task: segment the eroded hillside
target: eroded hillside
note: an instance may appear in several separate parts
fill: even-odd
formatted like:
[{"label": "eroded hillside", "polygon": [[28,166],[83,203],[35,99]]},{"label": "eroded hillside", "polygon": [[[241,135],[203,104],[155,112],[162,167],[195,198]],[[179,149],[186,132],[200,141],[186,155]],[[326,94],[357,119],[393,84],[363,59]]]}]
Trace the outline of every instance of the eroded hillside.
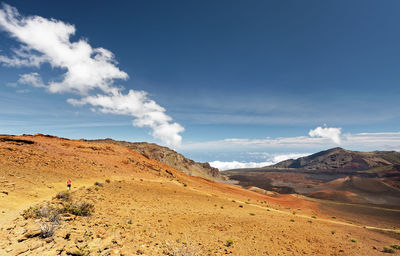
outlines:
[{"label": "eroded hillside", "polygon": [[222,180],[223,178],[220,174],[217,168],[214,168],[209,165],[209,163],[199,163],[187,158],[180,154],[166,147],[159,146],[159,145],[150,143],[142,142],[136,142],[136,143],[121,141],[117,141],[110,139],[105,139],[103,140],[95,140],[96,142],[100,142],[114,144],[124,146],[136,151],[151,159],[153,159],[164,163],[191,176],[196,176],[216,180]]}]

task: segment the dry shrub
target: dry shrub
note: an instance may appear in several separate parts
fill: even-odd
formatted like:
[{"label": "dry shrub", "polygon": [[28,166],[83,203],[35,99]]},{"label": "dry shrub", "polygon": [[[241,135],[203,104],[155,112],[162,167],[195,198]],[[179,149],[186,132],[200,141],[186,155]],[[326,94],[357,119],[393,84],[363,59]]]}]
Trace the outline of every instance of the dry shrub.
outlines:
[{"label": "dry shrub", "polygon": [[25,209],[21,215],[26,219],[33,218],[39,218],[40,214],[40,208],[37,206],[32,206],[27,209]]},{"label": "dry shrub", "polygon": [[44,223],[40,225],[40,231],[41,229],[40,236],[40,237],[45,238],[52,237],[56,229],[56,225],[49,223]]},{"label": "dry shrub", "polygon": [[168,255],[173,256],[195,256],[200,255],[199,249],[192,245],[193,244],[184,243],[180,246],[175,246],[171,248],[171,253]]}]

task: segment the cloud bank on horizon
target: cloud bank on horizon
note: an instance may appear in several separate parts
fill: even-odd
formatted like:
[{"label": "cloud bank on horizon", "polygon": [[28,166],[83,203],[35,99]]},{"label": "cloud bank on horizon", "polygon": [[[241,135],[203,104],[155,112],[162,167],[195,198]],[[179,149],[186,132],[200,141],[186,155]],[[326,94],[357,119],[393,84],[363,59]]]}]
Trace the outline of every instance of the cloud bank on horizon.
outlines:
[{"label": "cloud bank on horizon", "polygon": [[[324,128],[320,127],[310,130],[309,136],[286,137],[257,139],[230,138],[222,140],[212,141],[186,143],[181,149],[188,152],[193,151],[199,152],[206,149],[215,155],[218,160],[218,152],[229,152],[230,155],[235,155],[243,158],[243,152],[248,152],[244,155],[246,159],[257,159],[257,161],[219,161],[221,160],[210,161],[211,166],[224,170],[240,168],[245,168],[262,167],[274,164],[289,159],[294,159],[309,155],[316,152],[337,146],[339,141],[341,147],[352,150],[366,151],[381,150],[396,151],[400,152],[400,132],[359,133],[355,134],[347,133],[341,135],[341,128],[329,128],[325,126]],[[278,154],[271,154],[267,152],[286,152]],[[239,156],[237,152],[242,152]],[[290,153],[294,151],[298,153]]]},{"label": "cloud bank on horizon", "polygon": [[115,80],[127,80],[129,75],[117,67],[117,62],[112,52],[103,48],[94,48],[85,40],[81,39],[75,42],[71,42],[70,37],[75,34],[76,29],[73,25],[54,19],[48,19],[38,16],[21,16],[17,9],[4,3],[0,11],[0,28],[6,32],[20,43],[19,48],[14,49],[11,57],[0,55],[0,64],[11,67],[29,67],[39,69],[42,64],[47,63],[52,67],[65,71],[61,81],[51,81],[45,83],[39,73],[34,72],[21,75],[17,83],[42,88],[51,93],[73,93],[81,97],[67,100],[70,104],[75,106],[90,105],[100,112],[134,117],[132,124],[138,127],[150,127],[152,136],[175,148],[181,145],[182,138],[180,134],[184,129],[179,123],[173,122],[172,118],[166,114],[166,110],[148,97],[147,93],[143,91],[130,90],[125,94],[122,88],[115,85]]},{"label": "cloud bank on horizon", "polygon": [[309,153],[298,153],[280,154],[272,155],[265,153],[264,156],[267,161],[259,162],[251,162],[229,161],[213,161],[208,163],[213,167],[217,168],[221,171],[232,169],[248,168],[252,168],[263,167],[275,164],[285,160],[292,159],[294,159],[306,156],[311,154]]}]

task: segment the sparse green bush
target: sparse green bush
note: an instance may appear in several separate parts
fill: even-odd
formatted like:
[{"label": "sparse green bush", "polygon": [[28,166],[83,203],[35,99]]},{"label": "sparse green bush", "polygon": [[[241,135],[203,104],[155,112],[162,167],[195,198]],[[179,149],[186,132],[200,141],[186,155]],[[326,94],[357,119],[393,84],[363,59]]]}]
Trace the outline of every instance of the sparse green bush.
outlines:
[{"label": "sparse green bush", "polygon": [[96,186],[102,187],[104,185],[101,183],[96,181],[94,184]]},{"label": "sparse green bush", "polygon": [[350,241],[354,243],[358,242],[357,241],[357,239],[353,238],[351,238]]},{"label": "sparse green bush", "polygon": [[71,199],[71,195],[69,191],[62,191],[60,192],[56,195],[57,200],[58,199],[64,201],[70,201]]},{"label": "sparse green bush", "polygon": [[90,255],[90,251],[87,245],[79,247],[78,248],[76,251],[74,251],[72,255],[77,256],[88,256]]},{"label": "sparse green bush", "polygon": [[64,206],[64,211],[67,212],[68,212],[77,216],[90,216],[94,210],[94,205],[90,203],[86,202],[82,201],[84,202],[75,202],[69,203]]},{"label": "sparse green bush", "polygon": [[331,234],[333,235],[337,232],[334,230],[330,232],[332,233]]},{"label": "sparse green bush", "polygon": [[294,219],[290,219],[290,222],[295,222],[295,220]]},{"label": "sparse green bush", "polygon": [[390,247],[386,246],[383,248],[383,252],[388,253],[395,253],[395,251]]},{"label": "sparse green bush", "polygon": [[392,244],[390,247],[394,248],[392,249],[400,250],[400,246],[397,244]]},{"label": "sparse green bush", "polygon": [[27,209],[25,209],[21,215],[26,219],[31,218],[36,218],[34,219],[43,218],[47,218],[52,222],[54,222],[56,218],[58,218],[60,211],[59,209],[49,205],[45,205],[41,206],[32,206]]},{"label": "sparse green bush", "polygon": [[110,183],[111,182],[110,179],[106,179],[105,181],[106,183]]},{"label": "sparse green bush", "polygon": [[32,206],[27,209],[25,209],[21,215],[26,219],[33,218],[39,218],[40,214],[40,210],[39,207],[35,206]]},{"label": "sparse green bush", "polygon": [[233,238],[232,240],[231,238],[226,241],[226,246],[229,247],[233,245],[234,243]]}]

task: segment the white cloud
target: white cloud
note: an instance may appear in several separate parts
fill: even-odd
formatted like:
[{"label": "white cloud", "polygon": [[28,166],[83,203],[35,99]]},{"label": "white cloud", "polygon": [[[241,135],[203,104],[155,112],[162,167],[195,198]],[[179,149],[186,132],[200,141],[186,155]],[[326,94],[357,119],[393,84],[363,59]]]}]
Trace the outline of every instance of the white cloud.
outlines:
[{"label": "white cloud", "polygon": [[267,166],[273,164],[273,162],[243,162],[233,161],[229,162],[217,161],[209,162],[209,164],[213,167],[217,168],[221,171],[232,169],[249,168],[254,168]]},{"label": "white cloud", "polygon": [[46,87],[43,82],[42,79],[38,73],[34,72],[33,73],[25,74],[21,75],[18,81],[16,81],[20,84],[22,84],[31,85],[31,86],[40,88],[41,87]]},{"label": "white cloud", "polygon": [[80,105],[89,104],[96,107],[99,107],[99,112],[132,116],[137,118],[133,121],[133,125],[140,127],[148,126],[153,129],[152,136],[161,140],[174,147],[180,146],[181,138],[178,134],[184,131],[183,127],[177,123],[170,123],[173,119],[165,114],[165,109],[160,106],[155,102],[147,97],[147,93],[143,91],[139,91],[129,90],[128,94],[125,95],[118,92],[112,95],[99,95],[86,97],[79,100],[74,99],[70,99],[67,101],[73,105]]},{"label": "white cloud", "polygon": [[128,75],[117,67],[113,54],[108,50],[101,48],[92,48],[87,41],[81,39],[76,42],[71,42],[70,37],[75,34],[75,26],[53,19],[50,20],[39,16],[22,17],[15,8],[8,5],[3,5],[3,9],[0,10],[0,26],[10,34],[14,38],[24,44],[19,49],[14,51],[15,55],[11,58],[2,55],[2,60],[5,64],[17,66],[40,66],[41,63],[47,62],[54,68],[66,69],[62,81],[56,82],[51,82],[48,86],[48,90],[53,93],[62,92],[73,92],[81,94],[87,94],[90,90],[99,89],[107,93],[112,92],[116,89],[113,85],[114,79],[127,79]]},{"label": "white cloud", "polygon": [[295,159],[306,156],[310,155],[310,153],[289,153],[287,154],[282,154],[273,156],[273,164],[278,163],[285,160],[291,159]]},{"label": "white cloud", "polygon": [[332,140],[333,142],[337,144],[341,144],[341,136],[340,138],[341,132],[341,128],[323,127],[318,127],[314,129],[309,131],[309,136],[314,137],[328,138]]},{"label": "white cloud", "polygon": [[[75,34],[75,27],[62,21],[35,16],[24,17],[19,14],[16,8],[4,4],[0,12],[0,27],[21,43],[21,47],[13,51],[13,57],[0,56],[0,62],[7,66],[21,67],[25,66],[38,68],[44,63],[50,64],[52,68],[56,68],[65,71],[60,81],[51,81],[45,84],[39,74],[35,72],[21,76],[18,83],[31,85],[37,87],[44,87],[51,93],[59,93],[70,92],[80,95],[81,99],[69,99],[70,104],[79,105],[89,104],[99,108],[100,112],[133,116],[135,119],[132,124],[139,127],[149,127],[153,129],[152,135],[169,145],[175,147],[179,145],[182,139],[179,133],[185,129],[177,123],[173,123],[172,118],[165,114],[165,109],[148,98],[146,92],[130,90],[127,95],[122,93],[123,89],[113,84],[115,80],[120,79],[124,80],[128,79],[128,74],[118,68],[113,53],[103,48],[93,48],[87,41],[82,39],[75,42],[70,42],[70,37]],[[93,91],[101,91],[102,94],[92,95]]]}]

